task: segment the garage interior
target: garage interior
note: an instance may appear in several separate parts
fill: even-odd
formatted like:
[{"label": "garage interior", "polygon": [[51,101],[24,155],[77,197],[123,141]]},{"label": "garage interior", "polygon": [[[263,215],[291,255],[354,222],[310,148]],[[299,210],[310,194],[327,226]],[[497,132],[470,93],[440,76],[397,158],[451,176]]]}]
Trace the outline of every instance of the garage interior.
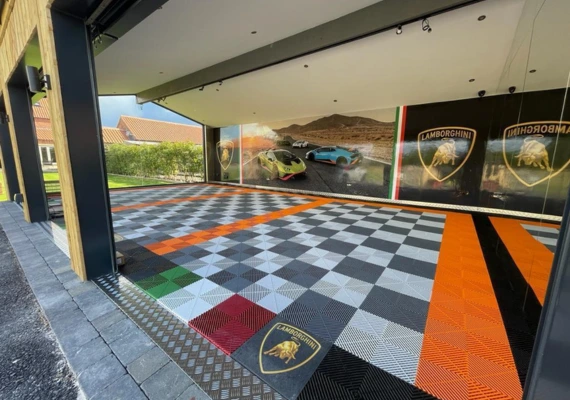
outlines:
[{"label": "garage interior", "polygon": [[[566,103],[570,76],[570,30],[566,21],[570,3],[563,0],[408,1],[372,0],[208,1],[142,1],[129,7],[97,6],[83,22],[91,28],[94,59],[81,64],[92,65],[98,96],[135,95],[139,103],[152,102],[204,125],[205,182],[108,191],[98,206],[112,224],[104,251],[121,253],[121,267],[99,257],[97,271],[87,266],[84,278],[91,279],[213,399],[516,399],[553,398],[566,389],[550,366],[569,351],[547,345],[556,333],[556,318],[568,307],[559,301],[567,280],[568,254],[559,243],[567,243],[570,136],[570,109]],[[46,222],[59,246],[74,254],[74,221],[66,192],[49,198],[50,205],[64,203],[65,218]],[[1,100],[15,108],[14,92]],[[74,101],[64,94],[63,108]]]}]

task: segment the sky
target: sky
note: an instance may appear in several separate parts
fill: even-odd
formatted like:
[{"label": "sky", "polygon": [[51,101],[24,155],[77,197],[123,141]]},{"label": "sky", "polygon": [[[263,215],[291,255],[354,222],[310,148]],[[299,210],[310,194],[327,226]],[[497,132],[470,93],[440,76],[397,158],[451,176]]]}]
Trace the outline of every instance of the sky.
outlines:
[{"label": "sky", "polygon": [[101,114],[102,125],[106,127],[116,127],[120,116],[123,115],[145,118],[191,125],[200,125],[195,122],[181,116],[153,103],[147,103],[143,105],[137,104],[135,96],[99,96],[99,102]]}]

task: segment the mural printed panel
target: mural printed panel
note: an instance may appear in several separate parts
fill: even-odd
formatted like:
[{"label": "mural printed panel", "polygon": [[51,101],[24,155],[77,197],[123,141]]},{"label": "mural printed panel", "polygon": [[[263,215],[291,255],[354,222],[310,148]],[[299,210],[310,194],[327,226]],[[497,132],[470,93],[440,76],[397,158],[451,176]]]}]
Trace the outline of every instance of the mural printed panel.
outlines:
[{"label": "mural printed panel", "polygon": [[388,193],[394,135],[395,108],[347,114],[335,114],[318,118],[307,118],[270,123],[242,125],[243,169],[243,183],[255,185],[386,198]]}]

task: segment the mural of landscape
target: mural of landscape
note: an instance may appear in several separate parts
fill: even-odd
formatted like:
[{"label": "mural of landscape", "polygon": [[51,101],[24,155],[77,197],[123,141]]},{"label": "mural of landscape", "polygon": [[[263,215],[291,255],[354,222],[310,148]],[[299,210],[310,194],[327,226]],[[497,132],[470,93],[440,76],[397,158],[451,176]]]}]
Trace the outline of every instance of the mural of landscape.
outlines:
[{"label": "mural of landscape", "polygon": [[333,114],[328,116],[260,124],[252,124],[242,125],[243,183],[264,186],[283,187],[295,189],[379,197],[387,197],[394,139],[394,129],[395,109],[345,114]]}]

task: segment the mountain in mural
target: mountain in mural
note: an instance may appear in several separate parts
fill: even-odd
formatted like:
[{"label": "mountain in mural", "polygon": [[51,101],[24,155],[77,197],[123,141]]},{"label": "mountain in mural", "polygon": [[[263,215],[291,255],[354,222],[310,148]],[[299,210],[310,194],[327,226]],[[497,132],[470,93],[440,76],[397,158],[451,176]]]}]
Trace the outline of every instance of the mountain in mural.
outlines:
[{"label": "mountain in mural", "polygon": [[333,114],[333,115],[321,118],[303,125],[294,124],[274,131],[280,134],[285,133],[302,133],[314,131],[331,130],[349,130],[356,128],[359,130],[366,127],[374,128],[383,127],[393,128],[393,122],[388,123],[375,120],[370,118],[355,116],[346,116],[339,114]]},{"label": "mountain in mural", "polygon": [[320,118],[303,125],[294,124],[274,131],[283,138],[289,140],[306,140],[313,144],[320,146],[341,146],[358,148],[365,156],[385,162],[391,162],[394,134],[394,122],[382,122],[371,118],[334,114],[329,116]]}]

